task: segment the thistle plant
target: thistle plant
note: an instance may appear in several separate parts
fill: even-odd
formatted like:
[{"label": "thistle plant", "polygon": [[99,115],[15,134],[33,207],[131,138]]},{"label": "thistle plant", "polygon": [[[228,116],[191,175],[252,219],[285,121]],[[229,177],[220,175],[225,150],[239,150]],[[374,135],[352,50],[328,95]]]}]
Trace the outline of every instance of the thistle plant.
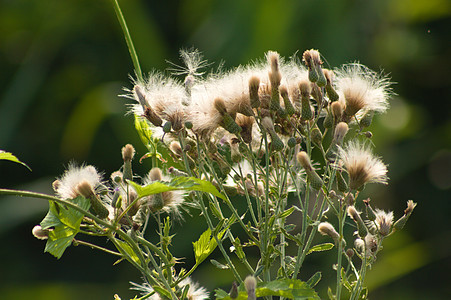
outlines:
[{"label": "thistle plant", "polygon": [[[121,149],[122,161],[108,179],[93,166],[71,164],[65,173],[53,183],[56,196],[2,189],[0,193],[49,199],[49,211],[41,223],[32,229],[34,237],[47,240],[45,251],[59,258],[69,246],[84,245],[117,257],[118,262],[127,261],[141,273],[143,283],[132,283],[132,289],[141,292],[140,299],[209,299],[209,292],[191,279],[190,275],[217,249],[222,255],[221,261],[209,260],[213,265],[234,276],[230,292],[217,289],[214,294],[217,299],[252,299],[276,296],[291,299],[320,299],[314,287],[321,281],[323,269],[310,276],[303,273],[303,266],[308,263],[308,255],[331,255],[335,257],[336,281],[328,283],[328,298],[365,299],[368,292],[365,286],[365,276],[382,248],[383,240],[403,227],[416,205],[409,199],[404,215],[395,222],[394,213],[378,209],[369,199],[362,199],[362,192],[368,184],[388,184],[387,167],[372,151],[371,132],[367,130],[373,117],[387,110],[392,93],[390,80],[384,75],[377,73],[358,63],[348,64],[336,69],[325,69],[318,50],[306,50],[301,57],[282,58],[277,52],[269,51],[262,60],[228,71],[206,72],[207,63],[198,50],[181,50],[182,66],[172,65],[172,75],[154,71],[143,77],[126,25],[119,8],[114,1],[135,65],[136,77],[123,96],[133,100],[127,111],[134,116],[135,128],[148,151],[139,161],[151,161],[148,174],[135,174],[132,167],[137,163],[134,146],[128,144]],[[171,253],[173,235],[178,233],[174,221],[191,223],[192,216],[205,220],[205,232],[199,237],[192,237],[195,259],[195,265],[186,265]],[[115,246],[111,249],[83,241],[82,235],[106,237]],[[249,252],[258,253],[257,260],[250,259]],[[355,231],[354,236],[347,236],[348,231]],[[157,228],[148,228],[153,221]],[[245,206],[236,204],[243,201]]]}]

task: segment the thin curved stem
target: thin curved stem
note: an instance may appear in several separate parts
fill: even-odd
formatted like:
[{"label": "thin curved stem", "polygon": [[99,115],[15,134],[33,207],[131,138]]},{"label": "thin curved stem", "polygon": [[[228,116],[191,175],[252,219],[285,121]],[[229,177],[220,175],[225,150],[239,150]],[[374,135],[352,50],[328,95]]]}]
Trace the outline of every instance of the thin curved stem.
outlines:
[{"label": "thin curved stem", "polygon": [[121,9],[117,0],[112,0],[114,9],[115,9],[116,15],[121,26],[129,51],[133,64],[135,69],[136,75],[139,81],[143,81],[143,78],[141,69],[138,57],[127,25]]}]

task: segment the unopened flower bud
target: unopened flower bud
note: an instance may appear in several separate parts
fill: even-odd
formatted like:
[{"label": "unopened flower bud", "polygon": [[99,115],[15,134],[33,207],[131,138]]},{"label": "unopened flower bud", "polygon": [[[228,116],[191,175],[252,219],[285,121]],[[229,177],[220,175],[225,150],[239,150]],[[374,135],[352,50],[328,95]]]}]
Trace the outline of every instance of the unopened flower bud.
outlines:
[{"label": "unopened flower bud", "polygon": [[334,102],[331,104],[331,108],[332,114],[334,118],[334,123],[336,124],[341,120],[343,112],[343,107],[341,103],[339,102]]},{"label": "unopened flower bud", "polygon": [[123,176],[124,180],[132,180],[133,176],[132,167],[131,162],[135,154],[135,150],[133,146],[130,144],[126,144],[122,149],[122,157],[124,162],[123,169]]},{"label": "unopened flower bud", "polygon": [[157,127],[159,127],[161,126],[163,122],[161,118],[153,111],[153,109],[148,106],[144,108],[144,117],[152,124]]},{"label": "unopened flower bud", "polygon": [[415,203],[411,200],[410,199],[407,203],[407,207],[405,211],[403,216],[394,223],[393,228],[396,230],[401,230],[405,225],[410,216],[417,204],[418,203]]},{"label": "unopened flower bud", "polygon": [[297,154],[297,159],[298,161],[305,170],[310,183],[313,189],[318,190],[322,187],[323,183],[322,179],[321,178],[316,172],[311,164],[310,159],[308,155],[305,151],[302,151]]},{"label": "unopened flower bud", "polygon": [[310,103],[310,95],[312,91],[311,83],[307,81],[302,81],[299,83],[299,87],[301,96],[301,115],[302,119],[307,120],[311,120],[313,117],[313,112]]},{"label": "unopened flower bud", "polygon": [[376,214],[375,212],[370,205],[370,200],[369,198],[365,200],[362,200],[366,207],[367,219],[371,221],[375,221],[376,219]]},{"label": "unopened flower bud", "polygon": [[317,127],[316,127],[312,129],[311,134],[311,139],[312,141],[317,147],[322,148],[322,142],[323,136],[319,128]]},{"label": "unopened flower bud", "polygon": [[353,249],[352,248],[348,248],[345,253],[346,253],[346,255],[350,260],[354,255],[355,254]]},{"label": "unopened flower bud", "polygon": [[248,296],[248,300],[256,300],[256,292],[257,282],[255,277],[250,275],[246,277],[246,278],[244,281],[245,288],[247,292]]},{"label": "unopened flower bud", "polygon": [[192,129],[193,125],[194,124],[190,121],[186,121],[185,124],[185,128],[189,130]]},{"label": "unopened flower bud", "polygon": [[322,235],[326,235],[333,239],[334,243],[338,243],[339,239],[339,235],[338,233],[333,226],[333,225],[327,222],[323,222],[318,225],[318,230]]},{"label": "unopened flower bud", "polygon": [[140,86],[139,85],[135,85],[133,89],[134,92],[138,101],[141,105],[143,108],[147,107],[147,101],[143,92]]},{"label": "unopened flower bud", "polygon": [[224,100],[220,98],[216,98],[214,101],[214,106],[218,112],[222,115],[223,120],[222,118],[221,126],[228,131],[233,134],[235,134],[240,133],[242,129],[239,125],[237,125],[235,121],[232,117],[227,111]]},{"label": "unopened flower bud", "polygon": [[162,172],[160,168],[155,167],[151,169],[148,174],[149,179],[153,182],[154,181],[161,181],[162,179]]},{"label": "unopened flower bud", "polygon": [[78,194],[89,200],[93,209],[99,217],[103,219],[107,217],[109,215],[109,211],[94,192],[89,182],[85,180],[83,180],[75,188]]},{"label": "unopened flower bud", "polygon": [[342,122],[340,122],[336,127],[335,131],[334,132],[334,136],[333,138],[337,144],[341,146],[343,142],[345,136],[349,129],[348,125],[346,123]]},{"label": "unopened flower bud", "polygon": [[241,128],[242,129],[241,134],[240,132],[242,138],[245,143],[250,143],[252,140],[252,129],[254,121],[254,118],[252,117],[245,116],[241,114],[238,114],[235,121]]},{"label": "unopened flower bud", "polygon": [[297,142],[296,138],[294,137],[290,137],[287,142],[288,147],[292,148],[296,146]]},{"label": "unopened flower bud", "polygon": [[165,133],[169,133],[171,131],[172,123],[171,121],[167,121],[163,126],[163,132]]},{"label": "unopened flower bud", "polygon": [[123,180],[123,173],[119,171],[116,171],[112,173],[111,176],[110,176],[114,183],[118,183],[117,184],[122,182]]},{"label": "unopened flower bud", "polygon": [[360,215],[357,211],[354,206],[349,206],[347,211],[349,216],[352,218],[357,225],[358,230],[358,234],[361,238],[365,238],[365,237],[368,233],[368,231]]},{"label": "unopened flower bud", "polygon": [[343,143],[344,138],[349,129],[348,125],[344,122],[340,122],[336,127],[334,133],[333,139],[326,153],[326,158],[331,162],[335,161],[337,154],[338,149]]},{"label": "unopened flower bud", "polygon": [[53,181],[52,186],[53,190],[56,192],[57,192],[61,185],[61,181],[57,179],[58,180]]},{"label": "unopened flower bud", "polygon": [[323,99],[323,95],[321,91],[319,86],[316,84],[312,84],[311,83],[312,87],[311,95],[316,102],[317,102],[317,107],[318,105],[319,111],[322,107]]},{"label": "unopened flower bud", "polygon": [[238,296],[238,290],[237,283],[234,281],[232,284],[231,291],[230,289],[229,295],[231,299],[236,299]]},{"label": "unopened flower bud", "polygon": [[43,229],[40,225],[36,225],[32,230],[32,233],[35,238],[43,240],[48,239],[49,231],[51,230],[47,229]]},{"label": "unopened flower bud", "polygon": [[279,90],[282,97],[284,101],[284,105],[286,114],[290,116],[294,114],[295,112],[295,110],[290,100],[288,95],[288,91],[286,86],[280,86]]},{"label": "unopened flower bud", "polygon": [[332,82],[333,82],[334,74],[332,70],[323,69],[325,70],[323,70],[326,80],[327,80],[326,89],[327,96],[328,96],[330,101],[333,102],[338,100],[339,98],[339,96],[333,87]]},{"label": "unopened flower bud", "polygon": [[275,131],[272,119],[270,117],[266,117],[261,121],[262,125],[269,133],[271,137],[271,146],[275,151],[279,151],[283,149],[284,148],[284,144]]},{"label": "unopened flower bud", "polygon": [[254,76],[249,80],[249,89],[250,103],[252,108],[256,108],[259,107],[261,103],[260,102],[259,95],[258,93],[260,84],[260,80],[258,77]]}]

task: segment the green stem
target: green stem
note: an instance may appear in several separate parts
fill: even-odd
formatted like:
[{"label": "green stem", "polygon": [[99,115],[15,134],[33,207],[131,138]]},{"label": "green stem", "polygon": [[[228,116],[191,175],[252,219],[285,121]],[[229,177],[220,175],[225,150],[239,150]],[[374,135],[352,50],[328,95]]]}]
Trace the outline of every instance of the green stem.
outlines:
[{"label": "green stem", "polygon": [[0,189],[0,194],[17,196],[35,198],[50,200],[69,207],[72,208],[81,213],[85,216],[106,227],[114,230],[115,228],[109,223],[99,218],[88,211],[87,211],[75,204],[67,200],[65,200],[52,196],[40,193],[28,191],[16,190],[4,189]]},{"label": "green stem", "polygon": [[120,253],[104,248],[97,245],[93,244],[83,241],[74,239],[73,242],[75,247],[77,244],[87,246],[93,249],[95,249],[106,252],[107,253],[117,256],[123,257],[124,256]]},{"label": "green stem", "polygon": [[123,32],[129,51],[135,70],[138,81],[143,81],[142,71],[140,66],[138,57],[130,34],[124,17],[122,13],[122,11],[117,0],[112,0],[114,9]]},{"label": "green stem", "polygon": [[341,293],[342,284],[341,271],[342,262],[343,250],[343,246],[342,242],[344,237],[343,236],[343,230],[345,218],[345,216],[342,203],[340,203],[339,206],[339,233],[337,261],[337,276],[336,295],[336,299],[340,299]]}]

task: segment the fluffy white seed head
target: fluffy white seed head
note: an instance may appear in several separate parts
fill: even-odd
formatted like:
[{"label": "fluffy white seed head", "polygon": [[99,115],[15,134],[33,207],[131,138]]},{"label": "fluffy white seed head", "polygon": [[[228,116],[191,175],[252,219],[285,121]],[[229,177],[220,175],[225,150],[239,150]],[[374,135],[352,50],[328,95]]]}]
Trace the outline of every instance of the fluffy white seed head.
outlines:
[{"label": "fluffy white seed head", "polygon": [[[142,199],[142,203],[146,203],[152,208],[153,204],[154,206],[155,199],[162,200],[161,207],[157,208],[164,212],[173,213],[177,216],[181,215],[180,214],[179,209],[184,200],[185,193],[183,191],[179,191],[169,191],[163,192],[159,194],[153,195]],[[159,168],[152,168],[142,182],[145,185],[147,185],[157,181],[170,181],[171,178],[163,174]]]},{"label": "fluffy white seed head", "polygon": [[388,108],[388,100],[392,93],[390,86],[391,84],[389,80],[386,76],[379,74],[358,63],[344,65],[341,69],[336,70],[337,77],[335,83],[340,96],[340,101],[345,102],[345,112],[348,117],[351,117],[359,112],[372,111],[379,113],[385,112]]},{"label": "fluffy white seed head", "polygon": [[79,194],[77,187],[81,182],[85,182],[94,190],[101,182],[101,175],[97,171],[95,167],[89,165],[87,166],[76,166],[72,163],[65,172],[62,177],[58,179],[58,184],[54,186],[56,192],[58,196],[64,199],[72,199],[78,196]]},{"label": "fluffy white seed head", "polygon": [[374,156],[369,148],[357,141],[350,141],[345,148],[338,148],[339,152],[340,164],[345,168],[348,173],[350,181],[350,189],[358,189],[366,183],[378,183],[387,184],[388,179],[387,174],[387,167],[378,157]]},{"label": "fluffy white seed head", "polygon": [[393,212],[386,212],[382,210],[378,209],[375,210],[376,214],[376,218],[375,223],[377,227],[378,232],[383,236],[387,236],[390,233],[393,222]]}]

